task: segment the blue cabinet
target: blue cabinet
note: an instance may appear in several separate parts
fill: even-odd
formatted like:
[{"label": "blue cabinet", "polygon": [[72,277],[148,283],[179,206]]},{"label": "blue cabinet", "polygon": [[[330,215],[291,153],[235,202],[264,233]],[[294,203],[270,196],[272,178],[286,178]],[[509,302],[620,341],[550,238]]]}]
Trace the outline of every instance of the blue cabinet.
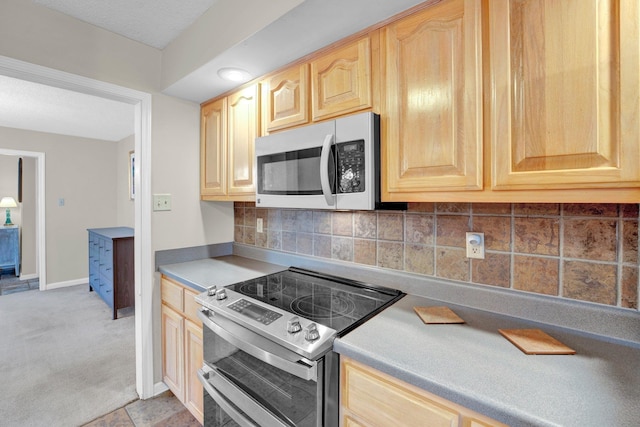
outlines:
[{"label": "blue cabinet", "polygon": [[117,318],[118,309],[134,306],[135,301],[134,286],[134,229],[127,227],[111,227],[111,228],[88,229],[89,279],[89,290],[97,293],[113,311],[113,319]]},{"label": "blue cabinet", "polygon": [[9,226],[0,226],[0,270],[15,270],[15,276],[20,276],[20,262],[19,239],[19,227],[15,225]]}]

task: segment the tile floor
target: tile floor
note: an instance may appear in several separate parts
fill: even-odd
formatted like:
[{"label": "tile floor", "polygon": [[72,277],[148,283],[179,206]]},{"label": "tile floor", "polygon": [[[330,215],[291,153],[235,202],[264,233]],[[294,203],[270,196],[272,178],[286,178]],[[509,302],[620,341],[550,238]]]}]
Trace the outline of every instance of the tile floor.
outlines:
[{"label": "tile floor", "polygon": [[168,391],[154,398],[146,400],[137,400],[97,419],[81,427],[200,427],[201,425],[171,392]]},{"label": "tile floor", "polygon": [[24,291],[35,290],[39,289],[39,280],[38,278],[27,280],[21,280],[13,274],[12,269],[10,273],[0,273],[0,295],[5,295]]}]

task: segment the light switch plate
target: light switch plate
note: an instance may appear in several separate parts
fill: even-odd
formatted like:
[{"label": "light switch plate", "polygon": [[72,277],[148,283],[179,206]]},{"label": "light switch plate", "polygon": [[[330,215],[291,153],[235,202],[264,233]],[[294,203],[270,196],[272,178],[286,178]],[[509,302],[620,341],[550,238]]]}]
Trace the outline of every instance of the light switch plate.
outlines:
[{"label": "light switch plate", "polygon": [[153,194],[153,211],[171,211],[171,194]]}]

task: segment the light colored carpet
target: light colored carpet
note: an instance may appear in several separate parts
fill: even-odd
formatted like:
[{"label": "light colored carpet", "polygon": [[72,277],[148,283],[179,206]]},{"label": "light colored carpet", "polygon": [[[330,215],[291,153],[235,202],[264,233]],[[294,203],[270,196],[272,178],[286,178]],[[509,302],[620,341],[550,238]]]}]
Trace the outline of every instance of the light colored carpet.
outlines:
[{"label": "light colored carpet", "polygon": [[111,320],[112,312],[96,293],[88,291],[87,284],[46,291],[30,291],[0,296],[0,426],[31,426],[64,427],[79,426],[120,407],[138,398],[135,388],[135,339],[133,310],[116,320]]}]

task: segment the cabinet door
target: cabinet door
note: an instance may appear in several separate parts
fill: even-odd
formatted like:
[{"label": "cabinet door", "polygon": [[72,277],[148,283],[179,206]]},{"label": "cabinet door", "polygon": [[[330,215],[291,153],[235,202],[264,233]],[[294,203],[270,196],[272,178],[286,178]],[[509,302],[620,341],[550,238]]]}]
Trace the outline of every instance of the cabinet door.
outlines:
[{"label": "cabinet door", "polygon": [[481,190],[483,180],[482,151],[482,133],[481,2],[474,0],[447,0],[383,28],[381,35],[385,73],[382,90],[386,113],[383,117],[383,142],[386,157],[383,157],[383,187],[386,193],[406,193],[426,191],[446,191]]},{"label": "cabinet door", "polygon": [[308,106],[309,78],[309,64],[302,64],[282,71],[264,80],[261,84],[262,96],[261,101],[262,105],[264,129],[268,132],[309,122]]},{"label": "cabinet door", "polygon": [[253,166],[254,162],[254,149],[255,139],[258,135],[259,124],[258,103],[258,89],[256,84],[228,96],[228,165],[228,195],[243,195],[255,193],[255,187]]},{"label": "cabinet door", "polygon": [[184,402],[184,318],[176,312],[163,304],[161,309],[162,321],[162,344],[163,366],[163,379],[165,383],[173,393],[180,401]]},{"label": "cabinet door", "polygon": [[370,39],[366,37],[339,49],[330,52],[311,62],[312,120],[323,119],[371,107],[371,56]]},{"label": "cabinet door", "polygon": [[363,365],[342,359],[342,405],[350,412],[378,427],[408,427],[422,425],[426,426],[457,427],[460,421],[459,414],[454,410],[426,398],[419,393],[404,387],[398,382]]},{"label": "cabinet door", "polygon": [[493,188],[498,189],[527,189],[628,187],[640,185],[639,148],[640,143],[639,104],[638,0],[607,0],[586,2],[582,0],[490,0],[489,4],[492,102],[491,107],[491,135],[493,155]]},{"label": "cabinet door", "polygon": [[468,427],[507,427],[506,425],[409,384],[341,355],[341,408],[342,426],[411,427],[415,426]]},{"label": "cabinet door", "polygon": [[201,146],[200,155],[201,195],[226,195],[226,158],[227,154],[226,145],[227,108],[226,97],[205,105],[201,108]]},{"label": "cabinet door", "polygon": [[203,423],[203,388],[197,377],[197,371],[203,366],[203,343],[202,338],[203,334],[202,327],[188,320],[185,320],[185,397],[184,404],[197,419],[201,423]]}]

